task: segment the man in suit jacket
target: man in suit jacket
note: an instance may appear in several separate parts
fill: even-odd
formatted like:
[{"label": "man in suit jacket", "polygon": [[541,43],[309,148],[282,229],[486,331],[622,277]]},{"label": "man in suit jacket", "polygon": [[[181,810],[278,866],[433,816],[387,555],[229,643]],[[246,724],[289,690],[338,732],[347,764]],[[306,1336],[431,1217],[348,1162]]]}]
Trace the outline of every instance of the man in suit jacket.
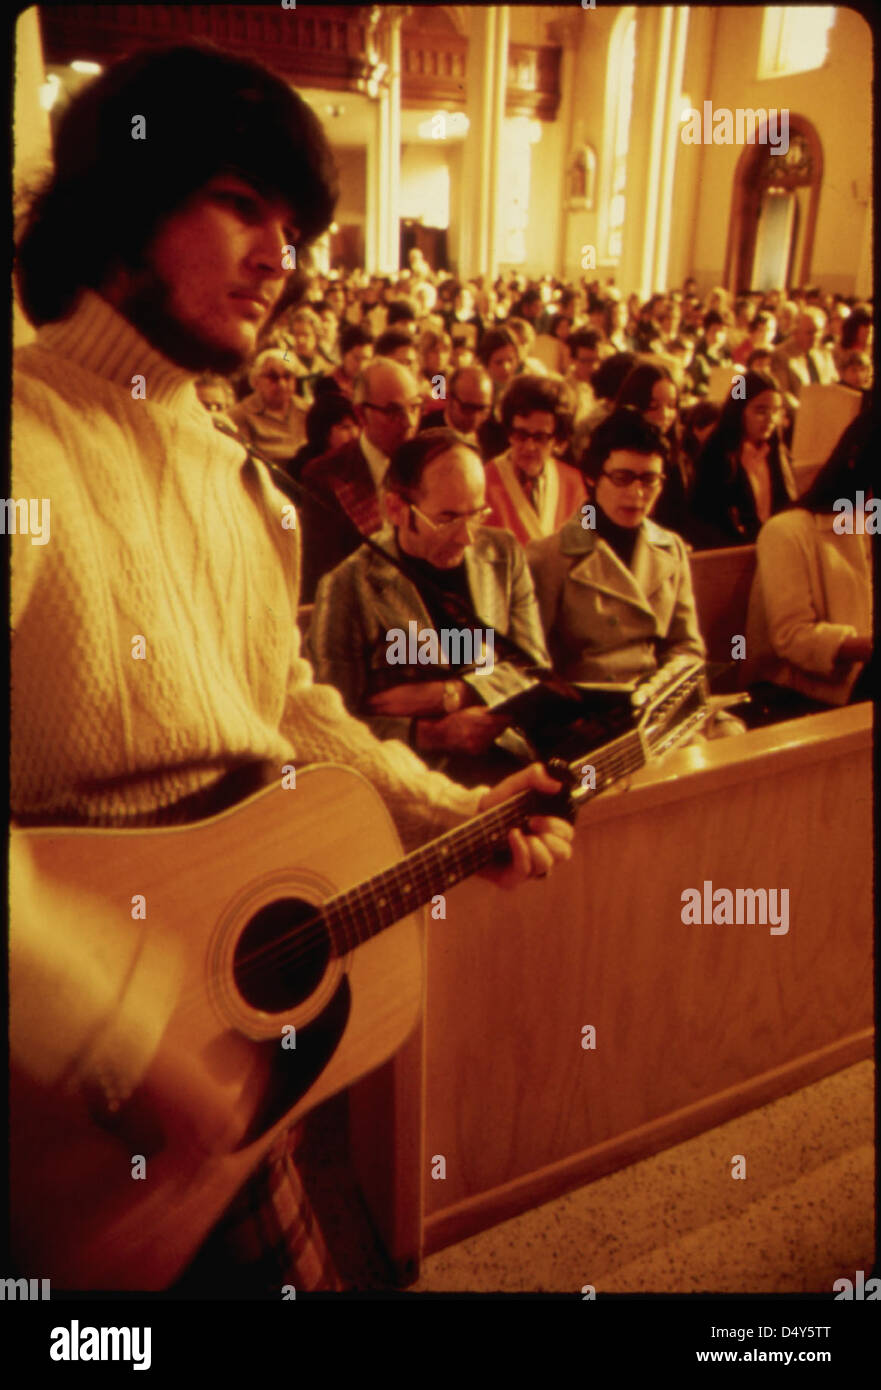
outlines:
[{"label": "man in suit jacket", "polygon": [[304,469],[300,481],[313,498],[304,497],[298,506],[303,546],[302,601],[311,602],[319,579],[359,547],[361,537],[378,531],[383,523],[379,500],[379,489],[390,458],[397,447],[414,434],[419,420],[420,402],[417,383],[411,373],[399,363],[378,356],[366,365],[355,385],[355,409],[362,427],[361,437],[311,461]]},{"label": "man in suit jacket", "polygon": [[[549,666],[531,579],[521,546],[507,532],[485,527],[485,483],[480,457],[451,430],[442,429],[423,432],[397,451],[386,480],[385,501],[391,525],[374,538],[386,551],[405,563],[406,573],[365,545],[320,581],[308,638],[316,679],[337,686],[349,711],[365,720],[378,737],[404,740],[427,757],[465,754],[471,760],[487,751],[506,723],[492,714],[492,707],[533,683],[524,672],[525,665]],[[495,632],[508,636],[526,652],[522,666],[495,659]]]},{"label": "man in suit jacket", "polygon": [[834,366],[825,352],[817,347],[821,325],[813,311],[806,311],[798,317],[793,334],[772,353],[771,370],[784,395],[786,405],[791,409],[797,409],[802,386],[813,383],[822,384],[834,384],[836,377]]}]

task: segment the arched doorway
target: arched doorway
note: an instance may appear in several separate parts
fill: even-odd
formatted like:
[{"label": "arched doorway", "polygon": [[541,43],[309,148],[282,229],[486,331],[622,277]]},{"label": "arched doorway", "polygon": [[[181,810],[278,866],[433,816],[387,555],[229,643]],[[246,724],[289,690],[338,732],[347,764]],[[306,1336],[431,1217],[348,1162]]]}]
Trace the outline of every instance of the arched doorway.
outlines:
[{"label": "arched doorway", "polygon": [[822,147],[816,129],[806,118],[789,113],[789,148],[785,155],[772,154],[769,144],[745,146],[736,168],[725,264],[725,285],[736,293],[809,284],[813,246],[823,169]]}]

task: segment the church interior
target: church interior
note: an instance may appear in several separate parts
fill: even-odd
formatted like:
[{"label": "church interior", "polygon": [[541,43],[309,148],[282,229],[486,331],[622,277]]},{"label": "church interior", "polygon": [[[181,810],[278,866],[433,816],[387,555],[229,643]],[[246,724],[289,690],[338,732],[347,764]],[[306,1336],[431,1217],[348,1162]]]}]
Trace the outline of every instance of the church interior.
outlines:
[{"label": "church interior", "polygon": [[[319,491],[363,429],[360,464],[375,506],[381,465],[401,460],[380,434],[401,407],[365,396],[393,357],[418,383],[422,428],[442,430],[487,472],[473,515],[509,533],[504,556],[534,581],[548,653],[563,680],[619,692],[631,675],[603,662],[622,596],[599,581],[579,663],[572,655],[575,581],[555,591],[558,535],[601,548],[623,585],[643,581],[622,533],[644,515],[590,507],[650,487],[632,460],[653,457],[639,430],[667,408],[657,454],[683,482],[642,525],[688,573],[698,635],[676,639],[710,664],[691,686],[735,735],[684,740],[656,733],[681,685],[634,714],[633,761],[612,724],[612,784],[578,813],[572,858],[508,893],[470,875],[432,896],[418,935],[419,985],[408,1030],[365,1075],[322,1093],[300,1124],[295,1162],[343,1290],[465,1294],[822,1295],[875,1264],[873,963],[871,499],[862,533],[840,538],[816,484],[854,435],[848,468],[860,470],[873,410],[873,31],[853,7],[733,5],[280,5],[33,6],[17,19],[14,182],[21,199],[48,167],[65,113],[121,59],[178,44],[205,44],[265,66],[301,97],[324,131],[339,177],[332,220],[294,266],[296,287],[238,375],[205,368],[199,398],[262,462]],[[358,598],[378,559],[353,544],[308,554],[310,513],[300,511],[305,560],[296,616],[303,655],[379,738],[405,739],[428,766],[453,776],[477,754],[467,740],[445,762],[425,723],[460,729],[471,676],[445,685],[432,716],[380,685],[375,654],[357,657],[375,680],[359,709],[340,672],[385,601]],[[842,543],[832,571],[861,576],[856,611],[817,613],[818,627],[840,626],[836,674],[799,679],[751,671],[755,593],[780,513]],[[227,1297],[208,1246],[179,1259],[153,1286]],[[514,468],[534,444],[572,494],[566,511]],[[336,847],[348,891],[384,816],[382,806]],[[107,1259],[70,1277],[74,1287],[138,1288]],[[15,297],[15,350],[36,353],[45,329]],[[440,513],[410,492],[410,520],[431,556]],[[725,443],[726,421],[753,419],[759,398],[773,414],[766,433]],[[723,457],[745,482],[747,509],[718,502]],[[458,417],[447,397],[450,381],[473,391]],[[363,510],[349,514],[363,537],[384,535]],[[801,583],[790,569],[768,588],[782,593]],[[376,989],[379,1017],[397,985]],[[497,676],[510,657],[497,636]]]}]

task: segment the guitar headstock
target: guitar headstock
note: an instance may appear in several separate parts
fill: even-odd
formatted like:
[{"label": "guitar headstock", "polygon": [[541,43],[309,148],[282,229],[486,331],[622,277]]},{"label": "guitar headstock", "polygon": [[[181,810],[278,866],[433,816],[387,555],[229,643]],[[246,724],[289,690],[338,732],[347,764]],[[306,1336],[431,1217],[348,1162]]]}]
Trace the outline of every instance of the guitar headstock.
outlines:
[{"label": "guitar headstock", "polygon": [[705,663],[700,659],[683,656],[666,663],[657,673],[639,684],[631,697],[637,729],[649,755],[655,756],[686,741],[710,718],[712,712],[707,703],[709,692]]}]

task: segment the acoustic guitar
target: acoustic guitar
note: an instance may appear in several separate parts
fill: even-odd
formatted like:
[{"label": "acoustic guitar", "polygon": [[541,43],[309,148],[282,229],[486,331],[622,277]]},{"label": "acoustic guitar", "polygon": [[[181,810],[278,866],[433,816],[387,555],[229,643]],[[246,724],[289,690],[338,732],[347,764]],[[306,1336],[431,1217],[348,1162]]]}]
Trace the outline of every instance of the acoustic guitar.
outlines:
[{"label": "acoustic guitar", "polygon": [[[703,663],[680,660],[637,688],[627,730],[589,753],[591,776],[582,759],[548,765],[566,784],[558,799],[525,792],[404,856],[387,808],[359,773],[329,764],[297,771],[295,788],[270,787],[217,816],[190,825],[146,830],[13,829],[11,849],[11,1160],[13,1251],[18,1268],[69,1289],[162,1289],[178,1278],[259,1160],[307,1111],[389,1059],[417,1025],[422,1005],[422,914],[419,909],[507,850],[507,833],[536,814],[574,814],[580,804],[699,731],[710,714]],[[138,997],[139,976],[161,982],[167,1017],[147,1021],[159,1039],[150,1064],[155,1106],[132,1119],[124,1096],[118,1108],[90,1104],[88,1091],[40,1084],[39,1030],[15,1008],[34,921],[53,922],[67,951],[97,912],[138,943],[128,975],[114,995],[113,1012],[125,1021],[127,1001]],[[64,1030],[64,1021],[47,998],[45,1028]],[[132,1027],[145,1026],[134,1008]]]}]

